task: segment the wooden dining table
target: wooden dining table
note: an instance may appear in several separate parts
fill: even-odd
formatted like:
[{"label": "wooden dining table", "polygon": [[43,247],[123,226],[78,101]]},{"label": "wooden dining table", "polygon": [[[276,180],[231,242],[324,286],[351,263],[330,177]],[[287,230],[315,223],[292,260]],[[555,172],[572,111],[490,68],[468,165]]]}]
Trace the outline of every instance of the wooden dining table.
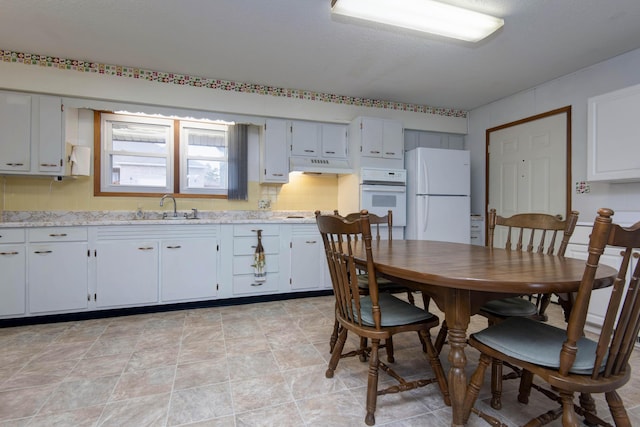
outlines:
[{"label": "wooden dining table", "polygon": [[[452,407],[452,426],[463,426],[463,402],[468,382],[466,374],[467,358],[465,352],[468,328],[471,316],[478,313],[481,306],[487,301],[517,295],[556,293],[568,293],[577,291],[585,268],[584,260],[534,253],[514,251],[467,244],[420,240],[381,240],[372,242],[372,254],[377,273],[427,294],[444,314],[448,330],[448,342],[450,347],[448,358],[450,365],[448,376]],[[594,286],[598,288],[612,285],[618,270],[602,264],[597,271]],[[363,246],[357,246],[354,254],[357,261],[366,262],[366,255]]]}]

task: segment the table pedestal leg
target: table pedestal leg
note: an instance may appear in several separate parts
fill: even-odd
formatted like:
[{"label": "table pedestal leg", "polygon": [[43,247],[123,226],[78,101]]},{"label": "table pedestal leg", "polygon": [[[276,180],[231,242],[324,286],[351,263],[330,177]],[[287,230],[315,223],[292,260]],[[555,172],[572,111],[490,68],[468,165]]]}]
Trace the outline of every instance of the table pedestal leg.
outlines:
[{"label": "table pedestal leg", "polygon": [[472,298],[470,292],[462,289],[450,289],[443,297],[445,317],[446,322],[449,330],[448,335],[448,340],[450,347],[448,358],[450,365],[448,376],[449,391],[451,396],[452,410],[452,421],[451,425],[456,427],[464,425],[464,401],[467,388],[467,378],[466,371],[467,361],[465,350],[467,343],[467,331],[470,320],[470,315],[472,308]]}]

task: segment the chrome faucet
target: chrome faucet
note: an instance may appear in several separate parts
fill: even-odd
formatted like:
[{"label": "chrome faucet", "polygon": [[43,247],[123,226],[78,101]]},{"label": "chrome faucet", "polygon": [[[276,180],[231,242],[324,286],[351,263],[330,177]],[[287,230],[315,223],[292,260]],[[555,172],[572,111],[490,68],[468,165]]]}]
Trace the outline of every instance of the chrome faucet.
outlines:
[{"label": "chrome faucet", "polygon": [[[167,198],[169,198],[173,200],[174,207],[173,216],[175,218],[177,218],[177,205],[174,196],[168,194],[164,194],[166,195],[163,195],[160,202],[160,206],[163,207],[164,201]],[[166,218],[166,213],[164,213],[162,218]]]}]

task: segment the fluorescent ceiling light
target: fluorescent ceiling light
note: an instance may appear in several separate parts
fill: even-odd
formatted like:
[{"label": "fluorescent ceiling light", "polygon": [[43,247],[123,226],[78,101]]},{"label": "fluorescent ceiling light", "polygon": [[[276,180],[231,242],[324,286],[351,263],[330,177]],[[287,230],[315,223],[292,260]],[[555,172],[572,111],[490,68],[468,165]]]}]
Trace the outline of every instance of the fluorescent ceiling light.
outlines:
[{"label": "fluorescent ceiling light", "polygon": [[376,22],[462,40],[472,42],[480,41],[504,25],[503,19],[431,0],[331,0],[332,13],[359,19]]}]

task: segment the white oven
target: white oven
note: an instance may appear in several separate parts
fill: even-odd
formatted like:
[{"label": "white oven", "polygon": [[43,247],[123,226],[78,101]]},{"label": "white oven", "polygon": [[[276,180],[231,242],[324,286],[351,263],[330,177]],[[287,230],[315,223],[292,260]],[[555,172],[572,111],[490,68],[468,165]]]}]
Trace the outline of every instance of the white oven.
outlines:
[{"label": "white oven", "polygon": [[406,226],[406,170],[402,169],[394,169],[362,168],[360,176],[360,209],[365,209],[372,213],[382,216],[386,215],[389,209],[393,211],[393,226]]}]

